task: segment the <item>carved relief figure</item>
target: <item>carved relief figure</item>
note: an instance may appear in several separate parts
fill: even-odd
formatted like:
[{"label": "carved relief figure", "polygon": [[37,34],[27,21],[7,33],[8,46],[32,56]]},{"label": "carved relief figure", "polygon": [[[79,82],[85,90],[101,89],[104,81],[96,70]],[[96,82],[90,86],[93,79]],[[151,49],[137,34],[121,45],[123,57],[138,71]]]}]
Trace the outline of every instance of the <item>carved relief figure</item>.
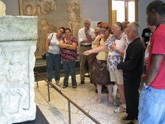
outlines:
[{"label": "carved relief figure", "polygon": [[43,40],[44,38],[43,42],[44,40],[43,44],[43,48],[45,48],[45,43],[46,39],[50,33],[55,32],[57,28],[56,27],[56,26],[49,24],[48,20],[42,20],[41,23],[42,28],[44,35]]},{"label": "carved relief figure", "polygon": [[56,9],[56,0],[54,0],[54,3],[52,4],[55,11]]},{"label": "carved relief figure", "polygon": [[51,13],[51,12],[56,10],[56,0],[52,0],[48,1],[42,1],[44,2],[40,1],[40,4],[37,5],[37,11],[38,15],[46,15]]},{"label": "carved relief figure", "polygon": [[68,27],[70,27],[73,32],[73,35],[75,36],[79,35],[77,33],[80,27],[80,12],[79,5],[80,7],[79,2],[75,2],[68,0],[67,1],[67,7],[68,9],[67,10],[69,14],[69,18]]},{"label": "carved relief figure", "polygon": [[31,2],[33,0],[24,0],[27,2]]},{"label": "carved relief figure", "polygon": [[46,14],[50,14],[52,10],[52,4],[50,2],[46,1],[44,6],[44,10]]},{"label": "carved relief figure", "polygon": [[[41,41],[41,34],[42,34],[41,30],[38,29],[38,33],[37,46],[40,46],[39,45]],[[38,47],[36,49],[36,51],[42,51],[41,47]]]},{"label": "carved relief figure", "polygon": [[25,14],[29,16],[33,16],[36,15],[36,7],[31,5],[32,4],[27,4],[25,8]]},{"label": "carved relief figure", "polygon": [[69,17],[71,21],[76,22],[77,22],[80,17],[79,12],[80,11],[78,7],[78,4],[74,2],[69,3],[68,1],[68,7]]},{"label": "carved relief figure", "polygon": [[6,111],[5,107],[7,103],[6,99],[5,98],[8,91],[7,85],[8,83],[8,70],[9,62],[7,58],[8,58],[6,54],[6,53],[0,45],[0,66],[1,70],[2,70],[4,71],[0,71],[0,90],[1,88],[0,93],[0,116],[7,116],[8,114]]},{"label": "carved relief figure", "polygon": [[37,5],[37,15],[40,15],[38,16],[42,15],[46,15],[46,12],[44,11],[43,10],[41,6],[42,5]]},{"label": "carved relief figure", "polygon": [[55,32],[56,30],[56,26],[49,24],[48,20],[42,20],[41,23],[42,29],[45,33],[50,32]]},{"label": "carved relief figure", "polygon": [[26,73],[24,61],[25,59],[23,57],[24,55],[20,52],[22,51],[13,51],[9,66],[9,71],[8,69],[9,75],[9,83],[8,88],[9,86],[9,93],[12,95],[11,98],[14,94],[15,99],[16,98],[18,99],[13,101],[12,102],[13,105],[18,107],[17,110],[18,111],[22,111],[23,109],[23,104],[27,96],[27,94],[24,88],[23,89],[24,82],[25,84],[24,77],[24,73]]},{"label": "carved relief figure", "polygon": [[[32,15],[38,16],[38,30],[42,31],[37,34],[40,34],[37,44],[37,49],[35,53],[36,56],[41,56],[45,51],[45,46],[44,48],[45,43],[45,39],[48,34],[52,32],[56,31],[56,27],[65,26],[63,27],[68,27],[72,30],[73,34],[73,36],[77,37],[78,36],[77,33],[80,27],[81,22],[80,21],[80,3],[82,3],[78,0],[65,0],[58,2],[55,1],[57,0],[20,0],[22,3],[22,7],[24,11],[23,10],[23,15],[27,15],[31,16]],[[57,4],[63,5],[67,7],[57,9]],[[25,8],[29,3],[30,5],[29,10],[25,9]],[[27,13],[25,10],[29,11],[28,14]],[[65,14],[60,14],[63,13]],[[62,20],[64,21],[61,21]]]}]

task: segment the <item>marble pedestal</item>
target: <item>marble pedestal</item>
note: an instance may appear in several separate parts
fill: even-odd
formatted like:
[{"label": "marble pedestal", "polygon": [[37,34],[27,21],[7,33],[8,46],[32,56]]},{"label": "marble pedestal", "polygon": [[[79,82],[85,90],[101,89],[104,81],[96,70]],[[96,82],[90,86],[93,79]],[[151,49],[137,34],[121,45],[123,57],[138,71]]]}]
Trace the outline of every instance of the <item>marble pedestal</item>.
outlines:
[{"label": "marble pedestal", "polygon": [[0,124],[8,124],[22,122],[32,120],[34,120],[36,116],[36,105],[34,101],[34,75],[33,70],[35,62],[35,58],[34,53],[36,49],[37,29],[37,17],[31,17],[19,16],[15,17],[11,16],[0,16]]}]

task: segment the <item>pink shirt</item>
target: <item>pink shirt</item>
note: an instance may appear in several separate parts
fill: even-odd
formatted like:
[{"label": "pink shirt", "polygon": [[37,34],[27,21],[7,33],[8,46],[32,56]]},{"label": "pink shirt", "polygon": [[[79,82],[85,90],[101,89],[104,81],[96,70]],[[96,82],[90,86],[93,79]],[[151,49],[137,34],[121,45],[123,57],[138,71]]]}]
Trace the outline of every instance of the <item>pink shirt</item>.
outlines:
[{"label": "pink shirt", "polygon": [[163,60],[156,76],[152,83],[151,82],[150,86],[156,89],[165,89],[165,24],[163,24],[159,26],[156,30],[152,36],[151,41],[151,47],[149,57],[149,63],[147,69],[147,73],[148,75],[148,71],[150,67],[152,56],[152,54],[159,54],[164,55]]}]

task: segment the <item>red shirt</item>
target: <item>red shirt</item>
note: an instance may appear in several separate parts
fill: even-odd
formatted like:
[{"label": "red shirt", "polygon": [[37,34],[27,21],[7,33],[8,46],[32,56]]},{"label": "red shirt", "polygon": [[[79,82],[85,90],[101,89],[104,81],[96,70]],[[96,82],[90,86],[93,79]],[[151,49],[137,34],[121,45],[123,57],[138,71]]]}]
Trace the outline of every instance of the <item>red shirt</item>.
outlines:
[{"label": "red shirt", "polygon": [[163,24],[159,26],[155,31],[151,38],[151,47],[149,57],[149,61],[147,69],[147,75],[151,64],[152,54],[160,54],[164,56],[163,59],[162,63],[161,64],[157,74],[155,78],[151,84],[149,85],[152,87],[156,89],[165,89],[165,24]]}]

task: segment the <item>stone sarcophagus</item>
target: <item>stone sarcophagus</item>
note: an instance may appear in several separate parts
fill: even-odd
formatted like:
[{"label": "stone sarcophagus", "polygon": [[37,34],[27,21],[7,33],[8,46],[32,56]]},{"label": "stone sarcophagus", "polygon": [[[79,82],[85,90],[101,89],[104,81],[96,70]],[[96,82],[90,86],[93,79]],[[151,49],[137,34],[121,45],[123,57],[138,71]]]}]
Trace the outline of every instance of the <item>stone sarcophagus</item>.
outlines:
[{"label": "stone sarcophagus", "polygon": [[35,58],[34,53],[36,49],[37,29],[37,17],[15,16],[17,17],[9,16],[0,16],[0,124],[8,124],[22,122],[30,120],[34,120],[36,116],[36,105],[34,101],[34,75],[33,70],[35,62]]}]

